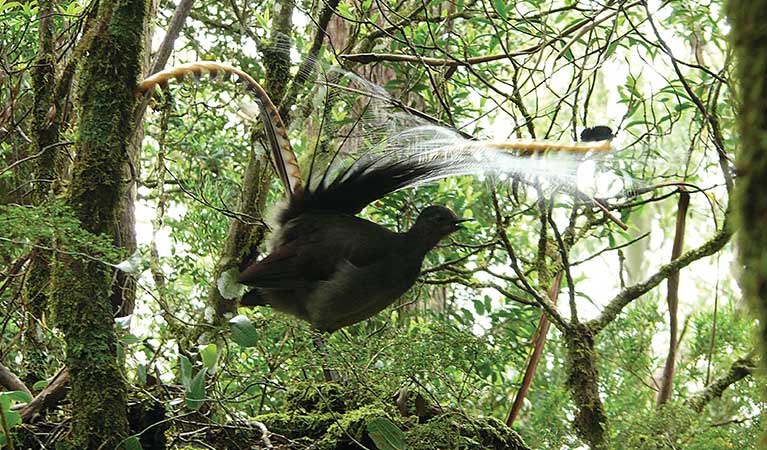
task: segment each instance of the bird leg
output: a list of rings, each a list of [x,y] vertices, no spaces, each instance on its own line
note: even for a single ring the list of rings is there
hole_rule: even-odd
[[[327,363],[329,355],[326,349],[325,333],[316,335],[313,341],[316,350],[321,355],[323,376],[326,382],[336,382],[342,379],[339,373],[335,370],[329,367]]]

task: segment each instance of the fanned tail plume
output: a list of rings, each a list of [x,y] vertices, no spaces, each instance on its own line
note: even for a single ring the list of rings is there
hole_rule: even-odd
[[[610,151],[610,140],[572,144],[527,140],[501,142],[477,141],[456,130],[435,124],[436,120],[425,115],[404,112],[402,103],[390,98],[383,88],[343,70],[333,68],[320,74],[314,94],[315,115],[305,131],[318,133],[318,145],[313,154],[305,191],[292,199],[277,216],[278,223],[284,223],[308,210],[355,215],[370,203],[398,190],[452,176],[489,174],[498,176],[539,177],[575,185],[577,164],[588,154]]]
[[[390,98],[384,89],[349,72],[334,68],[320,72],[311,99],[315,116],[307,117],[306,138],[316,143],[304,186],[298,163],[279,112],[263,88],[248,74],[226,63],[204,61],[186,64],[159,72],[143,81],[136,92],[141,95],[158,86],[165,86],[172,78],[181,80],[190,75],[198,78],[207,73],[213,78],[221,74],[228,78],[235,75],[255,97],[259,115],[265,127],[275,168],[288,195],[286,206],[277,216],[281,224],[307,211],[355,214],[374,201],[401,189],[451,176],[487,174],[524,177],[542,176],[548,179],[574,183],[576,165],[587,154],[609,151],[611,134],[605,126],[587,129],[583,142],[573,144],[528,140],[497,142],[473,140],[465,133],[439,125],[436,120],[423,113],[416,113],[400,102]]]

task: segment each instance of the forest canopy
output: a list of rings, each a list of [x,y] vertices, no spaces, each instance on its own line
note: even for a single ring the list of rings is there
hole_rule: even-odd
[[[763,116],[766,2],[554,1],[305,1],[223,2],[0,0],[0,431],[0,448],[124,449],[241,448],[328,449],[758,449],[764,445],[764,331],[767,282],[764,184],[767,119]],[[428,252],[413,287],[381,312],[332,333],[267,306],[244,307],[237,273],[271,253],[280,205],[289,198],[274,151],[288,141],[302,178],[310,190],[354,165],[408,158],[457,176],[434,177],[384,196],[358,194],[359,216],[395,232],[407,232],[429,205],[443,205],[468,220]],[[144,93],[139,83],[160,71],[196,61],[219,61],[252,77],[275,108],[272,112],[241,76],[219,70],[173,78]],[[611,139],[609,152],[498,151],[497,143],[574,145],[592,133]],[[355,236],[337,234],[320,261],[330,261]],[[375,280],[354,291],[361,299],[388,288]],[[356,208],[332,205],[345,214]]]

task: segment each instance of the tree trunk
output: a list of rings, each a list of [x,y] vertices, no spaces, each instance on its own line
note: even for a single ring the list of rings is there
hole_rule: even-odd
[[[607,417],[599,395],[598,387],[599,375],[596,363],[596,351],[594,347],[594,333],[590,328],[582,324],[572,324],[571,328],[566,334],[567,356],[567,386],[577,409],[574,424],[578,436],[593,450],[604,450],[608,448]]]
[[[767,366],[767,198],[764,194],[767,190],[767,114],[764,106],[767,93],[767,29],[764,25],[767,21],[767,0],[754,1],[731,0],[727,8],[731,24],[730,34],[736,58],[736,72],[739,80],[740,110],[738,118],[741,141],[736,164],[737,170],[736,203],[740,221],[739,251],[744,268],[741,278],[741,286],[759,322],[762,357],[761,364],[763,371]],[[767,435],[762,440],[767,441]]]
[[[292,16],[294,4],[286,0],[278,0],[274,6],[275,17],[271,41],[262,51],[266,77],[263,88],[274,101],[283,98],[290,76],[290,58],[289,54],[290,44],[288,36],[292,35]],[[234,267],[244,269],[244,265],[255,259],[258,254],[258,248],[265,236],[265,228],[257,224],[247,224],[232,218],[228,231],[225,245],[219,258],[214,275],[216,280],[226,271]],[[238,211],[254,216],[260,216],[263,212],[271,176],[265,171],[267,162],[256,153],[252,151],[243,180],[243,191]],[[236,310],[236,303],[232,300],[223,297],[214,282],[208,292],[208,304],[215,309],[215,322],[222,322]],[[276,104],[279,109],[287,109],[290,105]],[[283,117],[286,127],[289,123],[289,117]]]
[[[35,164],[33,180],[51,180],[55,178],[56,143],[60,141],[60,132],[61,102],[55,98],[55,72],[54,31],[52,15],[54,5],[52,0],[42,0],[39,4],[39,48],[32,74],[34,98],[33,123],[33,136],[35,153],[40,155]],[[51,256],[50,251],[39,249],[31,254],[27,279],[24,285],[24,300],[26,304],[27,319],[23,334],[24,342],[24,355],[27,371],[24,381],[30,385],[45,377],[46,357],[44,346],[39,340],[40,330],[47,299],[47,293],[50,281],[50,268]],[[32,202],[37,205],[45,203],[52,184],[43,181],[39,181],[33,185]]]
[[[98,30],[87,30],[96,34],[82,67],[79,96],[80,119],[73,176],[68,201],[83,228],[93,234],[111,237],[115,235],[120,200],[123,189],[122,177],[131,125],[132,112],[136,102],[133,92],[139,75],[143,27],[146,6],[144,0],[127,0],[120,2],[101,1],[98,7]],[[55,295],[52,300],[56,323],[63,333],[67,349],[66,363],[71,379],[72,389],[70,395],[73,408],[72,443],[75,448],[99,449],[116,447],[127,436],[126,387],[116,357],[116,339],[110,295],[112,268],[99,260],[60,254],[53,268]]]

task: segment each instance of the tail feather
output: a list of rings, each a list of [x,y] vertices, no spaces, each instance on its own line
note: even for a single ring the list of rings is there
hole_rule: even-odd
[[[197,80],[205,73],[209,73],[214,79],[219,73],[223,73],[227,79],[232,75],[236,75],[240,81],[245,83],[249,92],[253,93],[259,106],[261,118],[266,131],[275,168],[285,189],[290,197],[303,189],[298,162],[290,143],[284,123],[277,109],[264,89],[249,75],[245,72],[228,64],[214,61],[200,61],[181,65],[161,71],[145,79],[139,86],[136,93],[142,95],[157,86],[164,87],[172,79],[182,80],[188,75],[193,75]]]
[[[493,143],[468,140],[446,128],[431,126],[421,126],[408,129],[388,138],[382,146],[365,154],[346,166],[339,167],[329,167],[321,182],[306,187],[305,191],[291,199],[286,207],[277,218],[280,223],[284,223],[306,211],[321,211],[345,214],[356,214],[369,204],[389,194],[402,189],[452,176],[490,174],[528,177],[540,176],[569,183],[575,182],[577,164],[585,154],[610,150],[609,141],[572,145],[568,146],[554,143],[530,142]],[[550,155],[545,150],[553,150]]]
[[[265,300],[260,290],[261,289],[256,288],[249,291],[244,294],[240,302],[241,306],[262,306],[266,305]]]

